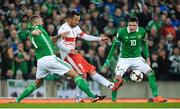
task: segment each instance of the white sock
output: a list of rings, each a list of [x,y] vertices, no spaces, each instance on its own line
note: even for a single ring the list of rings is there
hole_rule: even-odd
[[[82,99],[82,96],[83,92],[77,85],[76,88],[76,92],[77,90],[76,95],[76,99]]]
[[[101,75],[100,75],[97,73],[93,74],[95,75],[91,75],[91,78],[97,82],[105,86],[106,87],[107,87],[111,89],[112,89],[114,85],[115,84],[111,82],[105,78]]]

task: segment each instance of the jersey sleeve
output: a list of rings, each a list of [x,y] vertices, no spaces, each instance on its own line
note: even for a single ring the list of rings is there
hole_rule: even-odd
[[[60,27],[58,31],[58,35],[64,32],[63,29],[63,27]]]
[[[122,33],[122,29],[119,29],[117,32],[116,36],[115,40],[116,38],[116,41],[121,41]]]
[[[148,36],[147,35],[146,30],[144,28],[143,31],[142,41],[146,41]]]
[[[114,38],[111,48],[109,52],[106,60],[109,60],[110,61],[114,54],[114,52],[118,45],[121,39],[121,31],[120,33],[121,30],[122,29],[118,30],[118,31],[115,38]]]
[[[85,34],[78,25],[76,28],[76,31],[78,35],[78,37],[83,37],[84,33]]]
[[[142,53],[143,57],[148,58],[149,56],[148,43],[147,38],[148,40],[148,36],[145,30],[144,29],[144,33],[142,34],[144,34],[142,38]]]

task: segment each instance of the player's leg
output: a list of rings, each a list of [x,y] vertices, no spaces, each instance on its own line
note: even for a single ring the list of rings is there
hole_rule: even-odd
[[[89,88],[86,82],[77,72],[72,69],[71,65],[57,57],[55,57],[53,61],[52,59],[49,69],[50,67],[49,71],[53,72],[60,75],[64,75],[65,74],[72,78],[74,78],[74,80],[76,84],[77,85],[78,85],[80,89],[84,91],[90,98],[94,98],[93,101],[94,102],[96,102],[98,100],[104,99],[104,96],[103,98],[98,96],[94,95],[90,89]]]
[[[83,91],[77,86],[76,87],[76,92],[77,90],[76,95],[76,102],[79,103],[84,103],[84,100],[82,98]],[[82,78],[86,80],[87,76],[87,73],[84,73],[80,76],[84,77]]]
[[[147,76],[150,88],[152,92],[152,94],[154,98],[151,100],[155,100],[152,102],[166,102],[167,100],[160,96],[159,97],[158,90],[158,86],[157,85],[155,73],[146,62],[143,58],[138,59],[135,61],[137,61],[136,64],[136,69],[140,70],[142,72]]]
[[[83,92],[77,85],[76,88],[76,103],[84,103],[84,100],[82,99],[83,97],[82,96]]]
[[[122,78],[124,74],[129,67],[130,66],[128,62],[128,60],[121,58],[119,58],[115,69],[115,76],[113,80],[115,82],[119,81],[121,86],[123,84],[125,83],[126,83],[126,82],[128,78]],[[112,90],[112,101],[115,102],[117,98],[117,90]]]
[[[67,55],[65,59],[66,62],[70,63],[75,70],[81,75],[82,75],[83,78],[86,78],[87,74],[84,69],[82,69],[81,70],[82,66],[81,67],[80,69],[80,67],[80,66],[77,65],[81,65],[83,65],[79,62],[83,62],[81,61],[83,58],[81,55],[77,54],[75,55]],[[81,100],[82,96],[81,98],[82,91],[79,87],[78,85],[77,87],[77,91],[76,95],[77,93],[76,98],[76,102],[80,102],[82,99]]]
[[[115,84],[111,82],[105,78],[101,75],[99,74],[95,71],[92,71],[88,73],[90,74],[90,75],[93,80],[103,85],[104,86],[109,88],[112,89],[114,85]]]
[[[97,73],[95,72],[95,68],[96,70],[95,66],[92,65],[87,62],[84,58],[84,57],[79,54],[75,54],[75,55],[70,54],[66,56],[66,59],[73,67],[79,74],[85,74],[91,72],[93,73],[96,75],[92,76],[95,78],[96,78],[101,76],[102,77],[101,75],[97,74],[94,73]],[[104,80],[104,77],[103,78]]]
[[[35,82],[29,85],[28,86],[22,93],[23,94],[19,94],[21,95],[15,99],[17,100],[13,101],[18,103],[22,100],[27,97],[31,94],[33,93],[33,91],[40,87],[42,83],[43,79],[36,79]]]
[[[72,70],[71,70],[66,74],[69,74],[67,75],[73,78],[74,78],[75,82],[79,87],[79,88],[85,92],[90,98],[94,98],[92,100],[92,102],[97,102],[95,101],[101,100],[105,98],[105,96],[98,96],[93,94],[89,88],[85,80],[80,76],[79,75],[76,71]]]
[[[47,67],[48,63],[46,61],[47,58],[41,58],[43,59],[39,59],[37,63],[37,65],[36,78],[35,82],[29,85],[28,86],[22,93],[19,97],[17,97],[15,101],[11,101],[14,102],[19,102],[24,99],[24,98],[28,96],[32,93],[33,93],[33,91],[40,87],[42,83],[44,77],[48,75],[48,72],[45,71]]]
[[[118,88],[119,88],[121,84],[121,80],[116,80],[118,81],[111,82],[101,75],[99,74],[95,71],[91,72],[89,72],[90,75],[93,80],[105,86],[106,87],[107,87],[113,90],[114,91],[118,90]]]
[[[99,83],[107,87],[112,89],[117,90],[118,86],[119,86],[117,81],[114,86],[114,83],[111,82],[105,78],[101,75],[96,72],[95,69],[96,69],[95,66],[92,65],[87,62],[84,58],[84,57],[79,54],[75,54],[77,55],[68,55],[66,58],[69,63],[74,67],[74,70],[75,68],[77,72],[81,74],[82,73],[89,73],[89,74],[93,80],[94,80]],[[117,87],[114,87],[115,86]]]

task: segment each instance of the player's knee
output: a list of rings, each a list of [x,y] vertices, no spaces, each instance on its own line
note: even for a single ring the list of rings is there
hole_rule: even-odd
[[[92,70],[93,71],[89,71],[88,74],[92,76],[93,75],[97,73],[96,71]]]
[[[125,71],[122,69],[117,69],[115,73],[116,73],[116,77],[120,77],[120,78],[124,75]]]
[[[74,78],[79,75],[77,71],[76,73],[76,71],[72,69],[67,73],[69,77],[70,76],[72,78]]]
[[[123,78],[119,75],[116,75],[115,77],[115,81],[118,80],[122,79]]]
[[[42,85],[43,81],[43,79],[38,79],[35,81],[35,85],[37,89],[38,88]]]
[[[146,72],[147,77],[148,76],[151,75],[153,75],[155,74],[154,70],[150,69],[150,70]]]

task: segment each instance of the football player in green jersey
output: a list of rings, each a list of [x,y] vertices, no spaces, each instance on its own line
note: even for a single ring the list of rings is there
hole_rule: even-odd
[[[59,75],[63,75],[65,74],[72,78],[74,78],[75,82],[79,87],[82,90],[91,98],[92,98],[91,102],[97,102],[95,101],[101,100],[105,98],[105,96],[99,96],[95,95],[92,93],[84,79],[76,72],[72,69],[71,65],[67,63],[59,58],[55,56],[54,51],[54,46],[50,37],[46,31],[44,29],[42,25],[43,24],[42,19],[39,15],[33,15],[30,19],[31,22],[33,26],[30,36],[30,39],[35,48],[35,54],[37,58],[37,64],[36,79],[34,83],[29,85],[23,92],[22,94],[13,101],[11,102],[19,102],[23,99],[28,96],[36,89],[42,85],[43,79],[44,78],[51,72]]]
[[[164,102],[168,101],[164,98],[160,96],[159,97],[158,90],[156,80],[155,73],[150,67],[150,61],[149,57],[147,39],[147,35],[145,29],[142,27],[138,26],[138,21],[137,17],[130,17],[128,20],[128,26],[120,29],[118,30],[117,35],[114,40],[111,48],[107,58],[102,68],[102,69],[106,69],[109,67],[111,58],[113,55],[114,51],[118,44],[121,44],[120,49],[120,53],[119,57],[115,70],[115,81],[120,80],[122,80],[122,84],[123,84],[129,79],[125,78],[122,78],[128,68],[130,68],[133,70],[139,70],[145,74],[147,76],[150,87],[154,98],[151,99],[152,102]],[[117,91],[112,91],[112,101],[116,101]],[[142,56],[143,54],[143,58]]]

